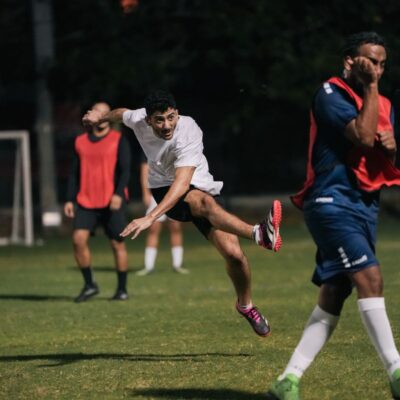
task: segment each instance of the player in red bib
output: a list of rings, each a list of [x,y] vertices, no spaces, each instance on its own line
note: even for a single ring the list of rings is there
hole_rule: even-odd
[[[126,248],[123,239],[119,234],[126,224],[125,209],[127,198],[127,187],[130,170],[130,153],[128,141],[123,137],[121,133],[111,128],[109,123],[105,122],[99,125],[90,127],[89,131],[78,136],[75,141],[75,149],[72,170],[68,184],[67,201],[64,207],[64,211],[66,216],[74,219],[73,227],[73,236],[74,256],[84,278],[84,286],[80,294],[75,298],[75,302],[82,302],[99,293],[99,288],[93,277],[91,265],[91,253],[88,244],[89,238],[94,232],[97,225],[102,225],[110,241],[114,256],[118,282],[117,289],[112,299],[117,300],[126,300],[128,297],[126,285],[127,280],[128,260]],[[97,103],[92,108],[106,113],[111,108],[105,103]]]

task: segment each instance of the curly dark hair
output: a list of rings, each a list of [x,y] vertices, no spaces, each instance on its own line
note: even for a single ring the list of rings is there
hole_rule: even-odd
[[[372,44],[382,46],[387,50],[386,42],[382,36],[373,31],[365,31],[350,35],[346,38],[345,45],[342,47],[341,52],[343,57],[349,56],[354,57],[358,55],[360,47],[365,44]]]
[[[161,112],[165,112],[168,108],[172,108],[176,109],[176,103],[174,98],[172,94],[164,90],[156,90],[149,93],[146,97],[144,101],[144,105],[146,112],[148,116],[152,115],[155,111]]]

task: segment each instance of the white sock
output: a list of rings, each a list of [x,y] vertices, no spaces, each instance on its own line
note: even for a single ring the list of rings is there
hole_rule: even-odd
[[[248,303],[250,304],[243,305],[239,303],[238,304],[240,309],[244,311],[246,311],[250,310],[253,306],[252,302]]]
[[[377,352],[390,378],[391,378],[394,371],[400,367],[400,356],[395,344],[390,323],[388,319],[385,306],[385,302],[383,297],[375,297],[371,298],[358,299],[358,306],[362,321]]]
[[[182,266],[183,260],[183,247],[181,246],[173,246],[171,249],[172,260],[172,264],[173,268],[179,268]]]
[[[326,343],[333,332],[338,322],[339,317],[328,313],[323,310],[317,305],[312,312],[304,330],[302,337],[293,354],[283,374],[277,379],[283,379],[288,373],[293,374],[300,378]]]
[[[145,254],[144,259],[145,269],[149,271],[153,270],[154,268],[155,263],[158,251],[157,248],[153,247],[146,247],[145,250]]]
[[[253,226],[252,237],[256,243],[257,244],[259,244],[261,241],[260,232],[260,228],[259,230],[260,225],[258,224],[257,224]]]

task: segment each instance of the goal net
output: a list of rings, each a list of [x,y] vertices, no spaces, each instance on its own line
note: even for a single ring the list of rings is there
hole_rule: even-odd
[[[27,131],[0,131],[0,219],[2,222],[0,225],[0,245],[17,244],[23,244],[29,246],[33,245],[34,238],[33,231],[33,221],[32,198],[30,153],[29,134]]]

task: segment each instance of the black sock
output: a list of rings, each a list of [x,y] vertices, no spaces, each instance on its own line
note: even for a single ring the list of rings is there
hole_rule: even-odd
[[[118,283],[118,290],[126,291],[127,273],[127,271],[117,271]]]
[[[93,279],[92,268],[89,266],[87,267],[80,268],[82,274],[86,285],[93,285]]]

